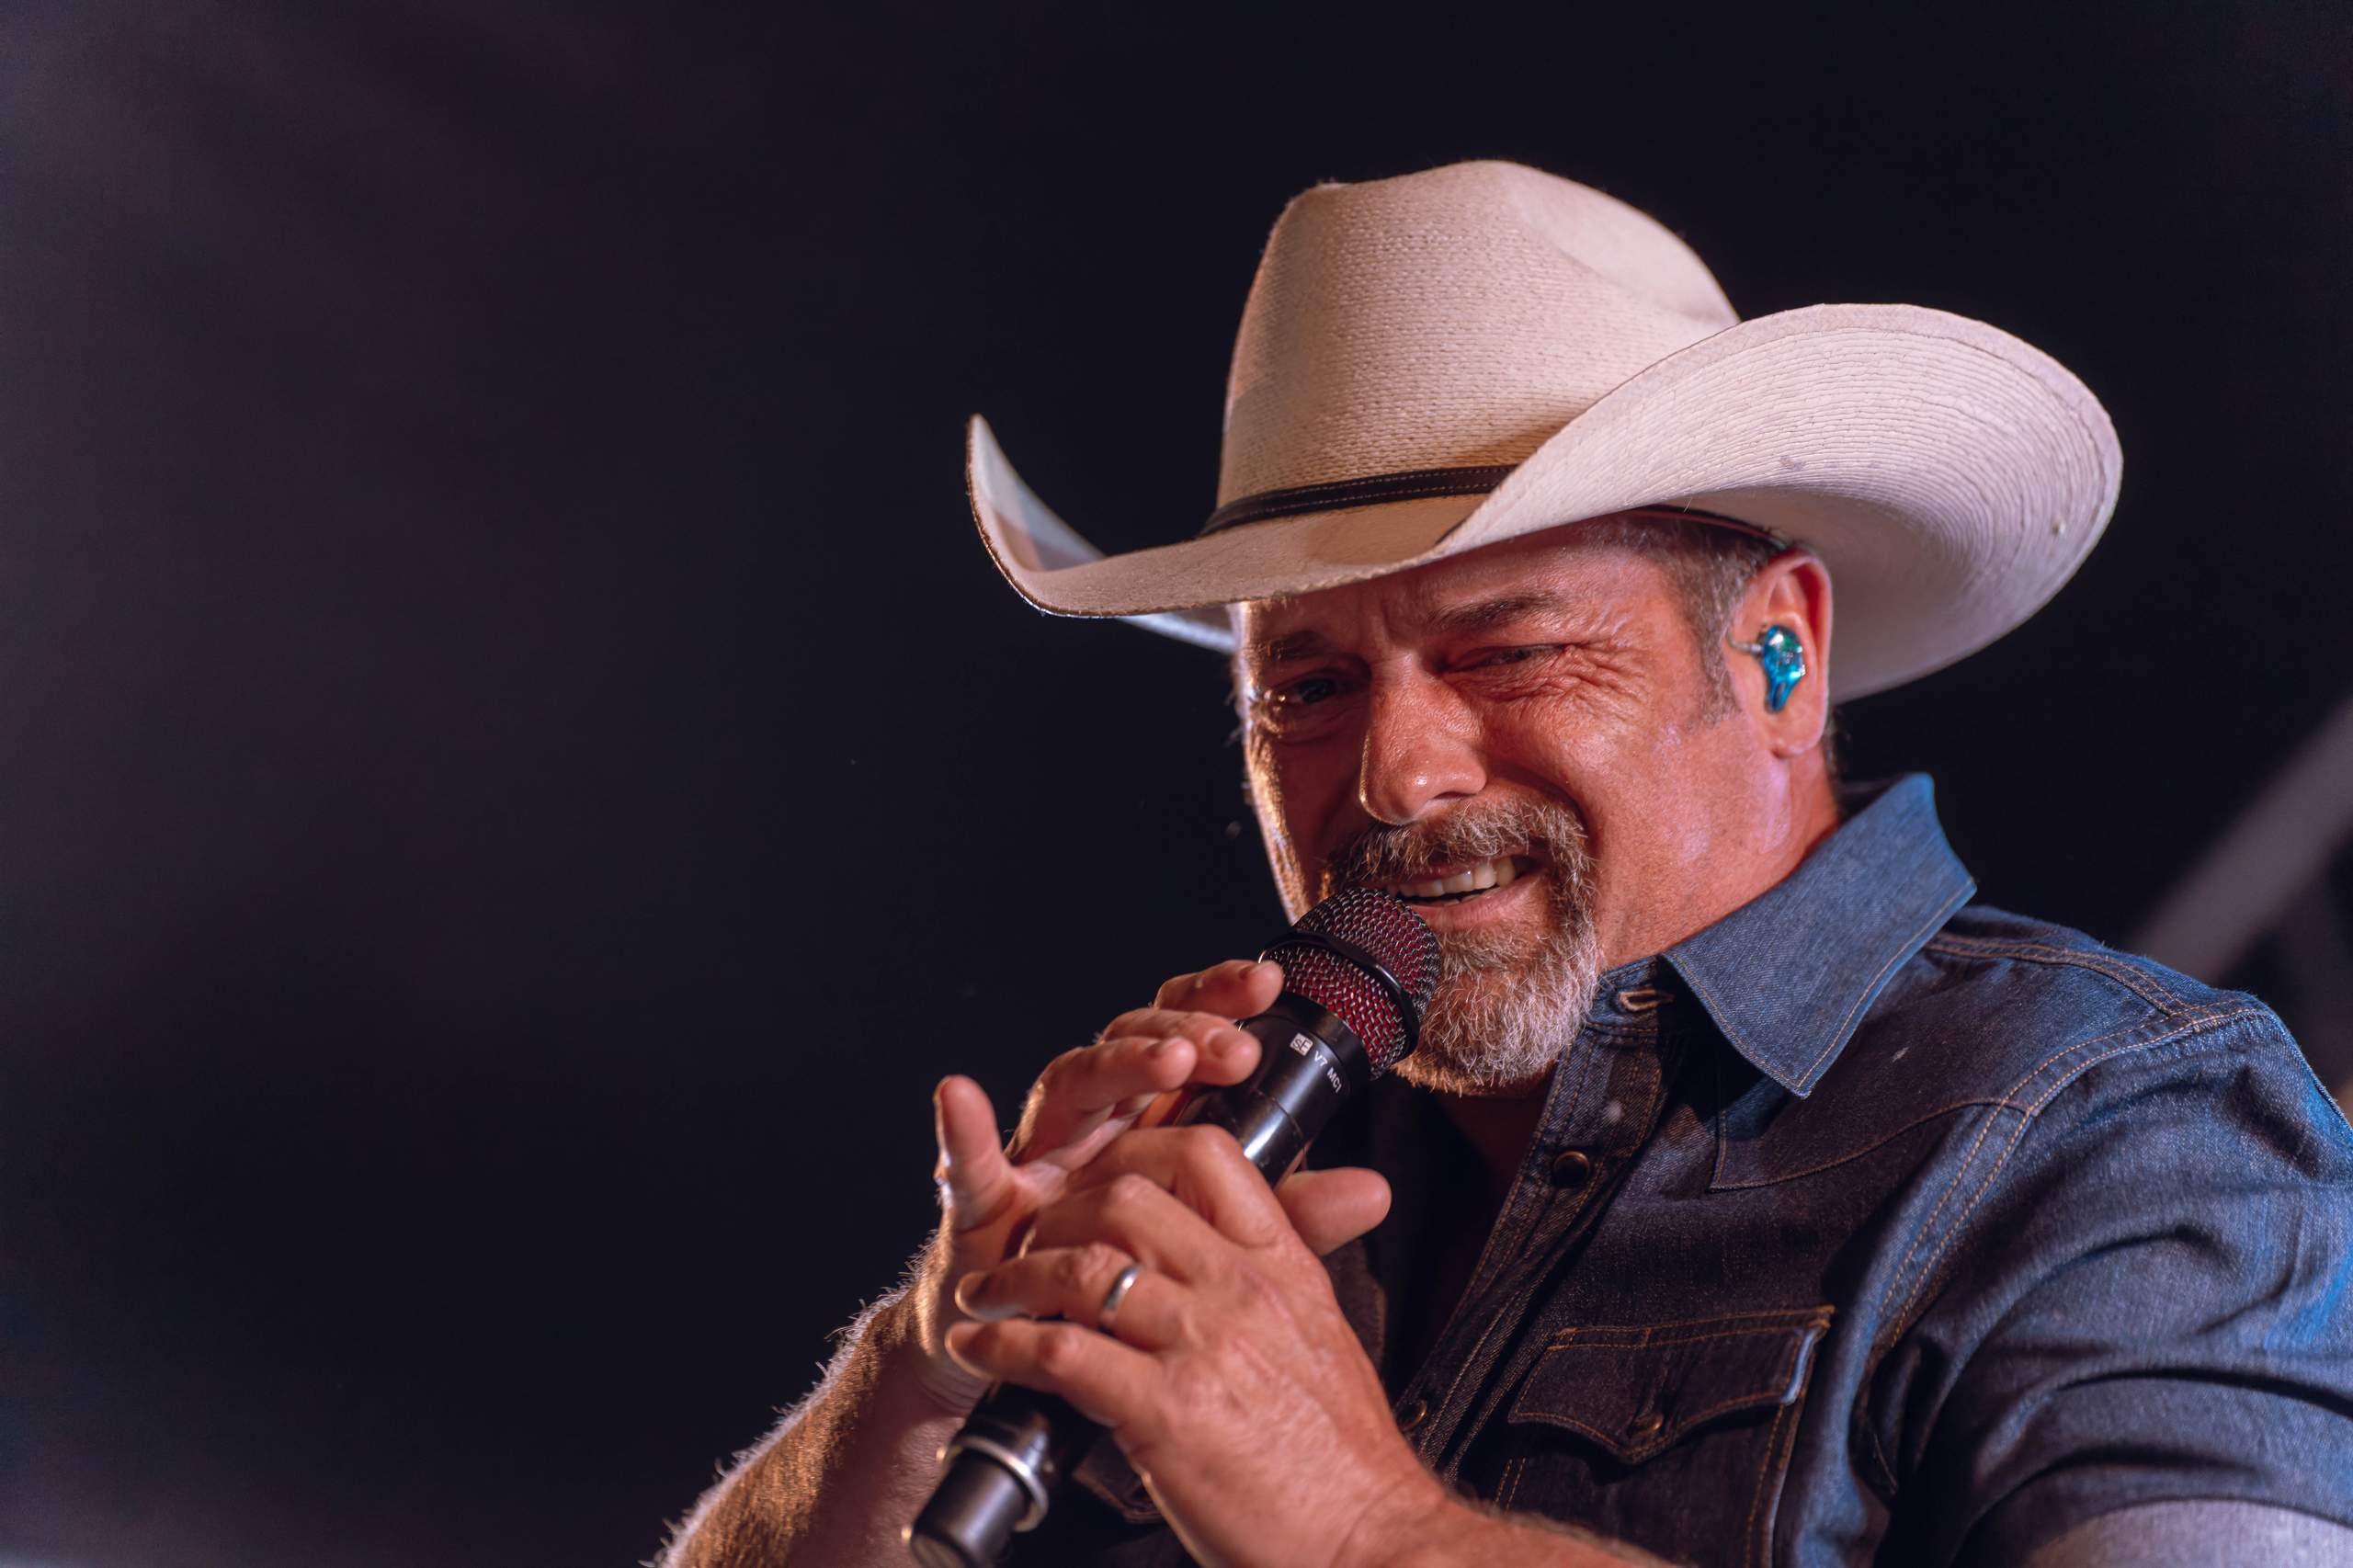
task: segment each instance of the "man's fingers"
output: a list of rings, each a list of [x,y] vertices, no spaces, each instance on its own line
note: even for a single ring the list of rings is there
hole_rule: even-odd
[[[1264,1178],[1247,1160],[1230,1132],[1209,1125],[1137,1129],[1112,1143],[1074,1179],[1077,1188],[1099,1186],[1125,1176],[1139,1177],[1169,1192],[1228,1239],[1243,1245],[1264,1246],[1277,1240],[1288,1225]]]
[[[1190,1080],[1200,1051],[1196,1040],[1181,1035],[1139,1034],[1067,1051],[1048,1064],[1032,1093],[1016,1144],[1017,1157],[1024,1160],[1050,1155],[1079,1143],[1097,1131],[1112,1114],[1176,1088]]]
[[[1107,1243],[1153,1269],[1185,1282],[1197,1282],[1211,1276],[1232,1257],[1232,1243],[1219,1234],[1202,1215],[1146,1176],[1130,1174],[1077,1189],[1041,1209],[1024,1242],[1025,1253]]]
[[[947,1330],[946,1346],[955,1360],[977,1374],[1060,1395],[1101,1426],[1119,1429],[1158,1415],[1158,1369],[1147,1354],[1075,1323],[1014,1320],[993,1323],[961,1323]]]
[[[1169,1192],[1228,1239],[1251,1247],[1276,1242],[1285,1222],[1318,1255],[1325,1254],[1372,1229],[1386,1216],[1392,1196],[1387,1180],[1372,1170],[1351,1167],[1295,1172],[1271,1193],[1228,1133],[1207,1126],[1137,1129],[1112,1143],[1075,1177],[1074,1189],[1080,1192],[1124,1178],[1140,1178]]]
[[[1074,1247],[1033,1249],[995,1267],[968,1274],[957,1282],[954,1297],[959,1309],[978,1321],[991,1322],[1017,1317],[1057,1317],[1101,1330],[1101,1308],[1125,1272],[1138,1262],[1122,1250],[1100,1242]],[[1122,1341],[1146,1350],[1161,1349],[1188,1337],[1189,1292],[1171,1277],[1142,1267],[1121,1295],[1113,1327]]]
[[[1239,1028],[1231,1017],[1211,1012],[1148,1007],[1123,1014],[1105,1028],[1099,1051],[1132,1038],[1185,1040],[1195,1045],[1199,1063],[1194,1076],[1206,1082],[1236,1083],[1256,1064],[1258,1051],[1256,1039]]]
[[[1230,960],[1196,973],[1174,977],[1160,987],[1154,1005],[1162,1008],[1207,1012],[1231,1018],[1251,1017],[1269,1008],[1281,990],[1282,971],[1279,964],[1267,960]]]
[[[944,1191],[950,1230],[960,1234],[992,1225],[1007,1215],[1019,1193],[1010,1165],[1002,1149],[993,1108],[984,1090],[972,1079],[959,1075],[942,1079],[934,1093],[936,1133],[939,1154],[937,1175]]]
[[[1094,1149],[1081,1147],[1114,1116],[1136,1116],[1154,1099],[1192,1083],[1229,1085],[1242,1081],[1258,1064],[1259,1042],[1225,1017],[1209,1013],[1142,1008],[1115,1019],[1098,1044],[1068,1051],[1049,1063],[1031,1095],[1016,1143],[1016,1160],[1023,1162],[1076,1149],[1082,1162]]]
[[[1392,1198],[1388,1181],[1376,1172],[1356,1166],[1322,1170],[1302,1170],[1293,1174],[1274,1189],[1277,1198],[1302,1239],[1319,1256],[1327,1254],[1377,1226],[1387,1214]]]
[[[1191,1083],[1229,1085],[1243,1081],[1257,1065],[1260,1053],[1257,1040],[1235,1027],[1234,1020],[1265,1012],[1279,993],[1283,976],[1279,964],[1237,959],[1165,983],[1154,1008],[1133,1010],[1113,1020],[1097,1045],[1066,1052],[1049,1064],[1029,1097],[1015,1143],[1016,1161],[1064,1156],[1057,1163],[1082,1164],[1100,1146],[1091,1143],[1111,1120],[1142,1116],[1154,1100]]]

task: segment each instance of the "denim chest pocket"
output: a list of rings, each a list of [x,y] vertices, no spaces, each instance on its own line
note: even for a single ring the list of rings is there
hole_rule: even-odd
[[[1770,1562],[1773,1522],[1816,1345],[1833,1315],[1826,1306],[1654,1325],[1575,1327],[1558,1335],[1527,1375],[1506,1414],[1504,1460],[1495,1503],[1574,1523],[1679,1562],[1756,1568]]]

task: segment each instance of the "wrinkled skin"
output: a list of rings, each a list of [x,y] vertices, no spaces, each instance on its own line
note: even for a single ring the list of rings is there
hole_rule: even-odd
[[[954,1078],[940,1092],[953,1234],[940,1274],[956,1284],[928,1340],[974,1380],[998,1377],[1062,1394],[1109,1428],[1189,1549],[1202,1562],[1310,1568],[1408,1562],[1633,1561],[1469,1508],[1447,1495],[1395,1430],[1379,1379],[1340,1313],[1316,1255],[1378,1222],[1388,1191],[1375,1173],[1336,1170],[1271,1195],[1222,1132],[1136,1125],[1148,1096],[1194,1074],[1233,1082],[1256,1052],[1230,1024],[1272,1001],[1275,976],[1230,964],[1164,988],[1161,1014],[1125,1016],[1102,1050],[1118,1060],[1062,1068],[1096,1075],[1077,1111],[1034,1113],[1016,1148],[1058,1143],[1048,1170],[1004,1163],[976,1085]],[[1554,530],[1390,578],[1241,608],[1239,665],[1255,799],[1279,885],[1294,915],[1330,890],[1327,864],[1370,830],[1415,831],[1456,812],[1518,797],[1567,809],[1583,824],[1591,861],[1586,910],[1604,967],[1651,954],[1727,914],[1784,877],[1836,823],[1822,753],[1830,636],[1830,585],[1813,558],[1792,551],[1760,572],[1733,615],[1739,636],[1776,621],[1798,631],[1813,669],[1780,713],[1764,710],[1762,673],[1746,655],[1722,652],[1737,699],[1730,715],[1713,711],[1702,658],[1665,572],[1640,553]],[[1545,939],[1541,851],[1518,883],[1470,901],[1425,908],[1442,940]],[[1449,1104],[1459,1125],[1497,1170],[1508,1170],[1532,1129],[1539,1079]],[[1147,1266],[1120,1309],[1116,1339],[1092,1327],[1105,1291],[1131,1258]],[[1008,1257],[1009,1214],[1029,1221],[1028,1249]],[[1056,1104],[1053,1070],[1035,1103]],[[1508,986],[1508,972],[1464,982]]]

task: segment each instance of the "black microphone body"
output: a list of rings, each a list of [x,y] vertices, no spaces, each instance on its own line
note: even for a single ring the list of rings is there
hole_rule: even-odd
[[[1014,1532],[1033,1528],[1044,1516],[1059,1485],[1100,1435],[1100,1428],[1058,1397],[1012,1385],[992,1389],[942,1454],[947,1474],[907,1533],[914,1558],[926,1568],[984,1568],[997,1562]],[[1377,1074],[1365,1046],[1347,1023],[1312,998],[1286,990],[1271,1009],[1238,1025],[1261,1041],[1261,1064],[1244,1084],[1199,1093],[1181,1108],[1175,1122],[1224,1127],[1269,1184],[1282,1179],[1342,1106],[1359,1096]]]

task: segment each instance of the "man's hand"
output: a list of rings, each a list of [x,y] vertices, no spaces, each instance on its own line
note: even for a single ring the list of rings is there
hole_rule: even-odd
[[[998,1123],[986,1094],[970,1077],[949,1076],[934,1092],[944,1220],[904,1303],[913,1319],[910,1336],[922,1351],[921,1382],[944,1415],[968,1414],[991,1380],[960,1366],[946,1351],[946,1334],[965,1317],[953,1300],[953,1284],[965,1275],[1003,1263],[1039,1211],[1063,1195],[1074,1176],[1131,1127],[1165,1118],[1178,1091],[1192,1084],[1232,1085],[1247,1076],[1258,1062],[1258,1043],[1234,1022],[1267,1010],[1281,990],[1281,967],[1267,961],[1233,960],[1166,982],[1151,1006],[1115,1018],[1094,1045],[1067,1051],[1047,1065],[1030,1093],[1010,1147],[1000,1147]]]
[[[1010,1149],[1001,1148],[993,1111],[977,1084],[950,1077],[936,1091],[945,1220],[909,1288],[876,1308],[809,1400],[702,1500],[664,1559],[670,1568],[767,1563],[904,1564],[900,1531],[937,1483],[936,1451],[995,1376],[1063,1388],[1117,1431],[1196,1553],[1213,1562],[1356,1565],[1368,1555],[1332,1550],[1354,1529],[1375,1561],[1505,1568],[1603,1561],[1558,1556],[1558,1537],[1498,1541],[1479,1517],[1449,1505],[1391,1426],[1381,1392],[1313,1256],[1366,1231],[1386,1212],[1388,1186],[1371,1171],[1302,1172],[1272,1194],[1224,1132],[1161,1126],[1179,1088],[1239,1082],[1256,1067],[1259,1045],[1233,1022],[1266,1011],[1281,989],[1278,966],[1237,961],[1169,982],[1153,1007],[1121,1016],[1096,1045],[1058,1058],[1038,1081]],[[956,1303],[955,1282],[978,1274],[967,1300],[984,1312],[1061,1312],[1091,1325],[1111,1280],[1132,1256],[1153,1266],[1120,1310],[1119,1327],[1141,1350],[1070,1324],[972,1323]],[[1121,1358],[1100,1385],[1074,1346]],[[1026,1236],[1028,1256],[1006,1261]]]
[[[1222,1129],[1163,1127],[1127,1132],[1074,1177],[1067,1192],[1040,1210],[1025,1254],[963,1278],[957,1298],[973,1319],[948,1334],[949,1347],[977,1379],[998,1378],[1060,1394],[1112,1432],[1189,1551],[1205,1563],[1297,1568],[1377,1561],[1387,1546],[1449,1506],[1446,1494],[1396,1431],[1381,1381],[1339,1309],[1316,1253],[1375,1225],[1388,1209],[1388,1184],[1370,1170],[1333,1170],[1293,1178],[1273,1193]],[[1116,1339],[1098,1331],[1097,1312],[1112,1283],[1131,1261],[1144,1266],[1116,1312]]]

